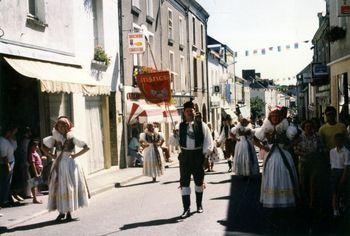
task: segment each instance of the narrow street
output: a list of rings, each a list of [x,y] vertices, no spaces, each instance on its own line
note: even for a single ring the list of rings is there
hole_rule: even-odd
[[[206,183],[207,188],[204,197],[204,214],[199,214],[195,213],[195,201],[194,194],[192,194],[192,217],[181,221],[178,216],[182,213],[182,207],[180,195],[178,188],[179,170],[177,166],[166,169],[165,175],[161,177],[157,183],[151,183],[149,178],[144,177],[129,183],[125,186],[108,191],[93,197],[88,208],[77,211],[72,217],[79,217],[79,220],[68,223],[54,224],[53,221],[57,216],[57,212],[48,213],[32,220],[25,222],[10,229],[3,235],[166,235],[224,235],[228,211],[231,174],[227,173],[227,165],[223,162],[218,164],[214,167],[215,171],[206,175]]]

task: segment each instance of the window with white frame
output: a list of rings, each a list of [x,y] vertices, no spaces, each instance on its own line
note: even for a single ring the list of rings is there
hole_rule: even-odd
[[[132,6],[134,6],[140,9],[140,1],[138,0],[132,0]]]
[[[174,90],[175,88],[175,71],[174,73],[175,68],[174,53],[171,51],[169,51],[169,68],[171,75],[171,86],[172,84],[171,89]]]
[[[179,43],[182,45],[184,45],[184,27],[183,18],[181,17],[179,17]]]
[[[192,29],[193,33],[192,31],[193,35],[193,45],[197,44],[196,43],[196,28],[195,23],[196,25],[195,21],[195,17],[193,17],[192,20]]]
[[[153,18],[154,14],[153,16],[153,0],[146,0],[147,11],[147,15]]]
[[[28,18],[34,19],[41,22],[43,24],[47,23],[46,22],[46,8],[45,1],[43,0],[28,0]],[[46,24],[45,26],[47,26]]]
[[[202,23],[201,25],[201,36],[200,34],[201,40],[201,49],[204,49],[204,29]]]
[[[180,56],[180,69],[179,73],[180,77],[180,84],[183,84],[184,82],[185,86],[185,90],[187,86],[187,82],[185,80],[185,61],[183,56]]]
[[[168,10],[168,37],[169,39],[173,39],[173,13],[169,8]]]

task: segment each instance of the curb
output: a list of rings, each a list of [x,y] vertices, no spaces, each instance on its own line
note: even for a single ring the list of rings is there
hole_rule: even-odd
[[[145,175],[142,174],[128,178],[127,179],[123,181],[117,182],[113,184],[106,185],[95,190],[90,193],[91,195],[91,197],[99,194],[105,192],[114,188],[120,188],[130,182],[140,178],[144,176]],[[39,212],[38,212],[24,219],[19,220],[14,223],[13,224],[8,226],[7,229],[10,229],[14,227],[27,221],[31,220],[35,218],[43,215],[49,213],[49,211],[48,210],[44,210]],[[178,164],[178,162],[177,160],[167,164],[168,167]],[[2,233],[4,233],[0,231],[0,235]]]

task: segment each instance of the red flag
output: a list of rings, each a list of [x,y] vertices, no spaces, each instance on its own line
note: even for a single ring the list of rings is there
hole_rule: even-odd
[[[160,71],[158,72],[147,73],[139,74],[137,77],[138,86],[139,86],[141,92],[144,96],[146,100],[152,103],[160,103],[164,102],[169,103],[171,99],[170,76],[170,75],[169,71]]]

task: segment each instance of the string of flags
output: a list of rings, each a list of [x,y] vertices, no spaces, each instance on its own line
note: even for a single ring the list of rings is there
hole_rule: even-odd
[[[281,52],[284,50],[299,49],[301,43],[302,44],[306,44],[310,42],[310,40],[305,40],[301,42],[296,42],[293,44],[288,44],[283,46],[281,45],[277,46],[273,46],[266,48],[250,50],[245,50],[244,53],[245,56],[254,55],[259,55],[257,54],[265,55],[269,52],[273,52],[273,51],[277,52]],[[235,57],[242,56],[242,52],[238,53],[240,52],[235,51],[234,53]]]

